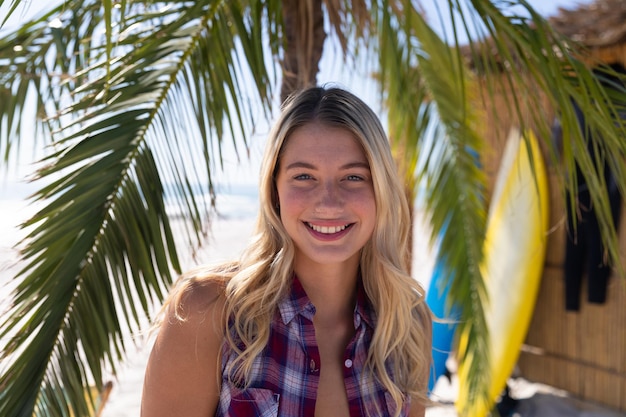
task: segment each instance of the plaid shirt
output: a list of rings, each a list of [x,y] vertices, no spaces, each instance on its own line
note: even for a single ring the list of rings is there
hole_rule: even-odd
[[[255,361],[251,375],[251,383],[247,389],[242,389],[243,384],[233,383],[224,372],[236,356],[226,343],[222,353],[222,385],[220,399],[216,416],[245,417],[258,416],[313,417],[320,374],[320,359],[313,322],[315,310],[299,281],[295,277],[290,295],[279,303],[278,310],[272,322],[268,345]],[[355,335],[346,348],[344,355],[344,379],[351,417],[364,416],[392,416],[396,404],[375,377],[365,371],[364,366],[376,321],[374,312],[360,284],[354,314]],[[408,416],[409,404],[407,400],[402,407],[402,416]]]

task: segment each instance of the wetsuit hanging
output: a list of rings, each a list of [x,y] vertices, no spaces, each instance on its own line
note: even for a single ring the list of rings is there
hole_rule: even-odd
[[[586,269],[587,275],[587,302],[601,304],[606,301],[608,281],[611,271],[607,253],[603,244],[598,220],[591,200],[590,191],[580,168],[576,164],[576,175],[578,188],[574,201],[577,207],[572,207],[572,197],[567,195],[567,230],[564,271],[565,285],[565,306],[567,311],[578,311],[580,307],[583,273]],[[602,166],[614,227],[619,225],[622,199],[615,179],[605,160],[603,168]],[[580,126],[584,133],[591,159],[596,161],[593,142],[585,122],[581,109],[574,102],[574,107]],[[625,69],[619,64],[617,70]]]

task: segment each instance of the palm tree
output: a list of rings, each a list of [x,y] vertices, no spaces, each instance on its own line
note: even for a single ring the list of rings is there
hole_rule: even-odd
[[[594,77],[576,57],[574,44],[560,38],[524,0],[519,0],[527,15],[511,14],[506,2],[450,0],[447,5],[458,12],[455,36],[444,43],[410,1],[255,0],[186,2],[68,0],[0,38],[0,148],[8,165],[13,161],[22,126],[33,99],[37,110],[33,122],[47,142],[48,152],[34,176],[41,189],[31,198],[43,207],[24,225],[30,229],[20,254],[24,267],[16,276],[12,304],[0,323],[0,340],[6,340],[0,355],[0,416],[88,415],[94,399],[84,394],[87,384],[103,387],[103,369],[116,370],[128,349],[122,334],[143,328],[154,304],[159,304],[180,267],[171,218],[183,214],[187,246],[198,247],[211,220],[213,188],[212,175],[220,167],[222,142],[230,139],[240,150],[258,118],[269,118],[278,101],[272,99],[280,81],[282,99],[295,88],[314,84],[326,35],[340,41],[348,67],[366,59],[375,71],[388,118],[389,129],[412,194],[418,182],[426,185],[426,205],[434,236],[447,224],[438,255],[450,260],[448,274],[454,277],[450,297],[462,310],[460,331],[471,336],[462,360],[469,363],[474,398],[485,396],[488,376],[483,281],[479,268],[485,224],[484,174],[475,166],[473,150],[480,152],[483,144],[475,124],[476,75],[466,68],[458,36],[468,35],[470,56],[485,70],[480,76],[488,92],[499,83],[515,83],[526,73],[547,92],[551,103],[563,110],[563,124],[577,133],[571,99],[583,104],[591,128],[603,133],[598,145],[617,172],[622,193],[626,184],[618,126],[611,121],[612,111]],[[566,167],[582,163],[589,184],[599,184],[598,161],[590,160],[579,145],[564,154]],[[592,197],[598,205],[612,257],[617,260],[617,238],[610,228],[607,196],[596,190]],[[489,36],[498,54],[482,54],[477,45]],[[165,197],[177,203],[176,214],[167,210]],[[576,188],[574,177],[566,175],[563,187]],[[323,30],[324,16],[332,24],[330,34]],[[11,11],[23,2],[11,0]],[[515,94],[509,105],[515,110]]]

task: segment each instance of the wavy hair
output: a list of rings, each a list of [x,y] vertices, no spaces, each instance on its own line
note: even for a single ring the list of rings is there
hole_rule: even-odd
[[[360,268],[364,289],[376,312],[377,322],[367,360],[367,367],[390,393],[396,404],[396,416],[400,411],[405,395],[426,402],[427,387],[424,383],[428,378],[431,349],[431,316],[425,301],[423,288],[410,276],[409,257],[409,234],[411,223],[409,208],[385,132],[376,114],[359,98],[343,89],[315,87],[294,94],[284,103],[281,113],[270,134],[261,166],[259,195],[260,205],[255,232],[251,241],[238,263],[230,264],[195,274],[192,281],[218,281],[224,285],[226,303],[224,324],[226,339],[238,357],[233,370],[246,381],[255,358],[262,352],[268,341],[270,324],[279,302],[289,291],[293,274],[294,245],[282,224],[277,206],[276,176],[285,144],[296,129],[310,123],[319,123],[332,127],[342,128],[352,133],[362,147],[369,163],[373,181],[376,209],[376,219],[373,235],[361,252]],[[184,292],[184,285],[174,303],[179,303]]]

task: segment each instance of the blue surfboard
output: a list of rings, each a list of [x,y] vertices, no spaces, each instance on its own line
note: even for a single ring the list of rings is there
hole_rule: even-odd
[[[441,322],[437,321],[433,322],[432,335],[432,358],[433,362],[430,374],[429,383],[429,391],[431,393],[437,381],[446,371],[446,362],[452,349],[453,341],[456,327],[457,316],[455,306],[446,306],[449,289],[449,285],[453,277],[449,277],[447,281],[443,271],[443,265],[445,261],[440,259],[434,267],[432,276],[426,296],[426,301],[432,312]]]

